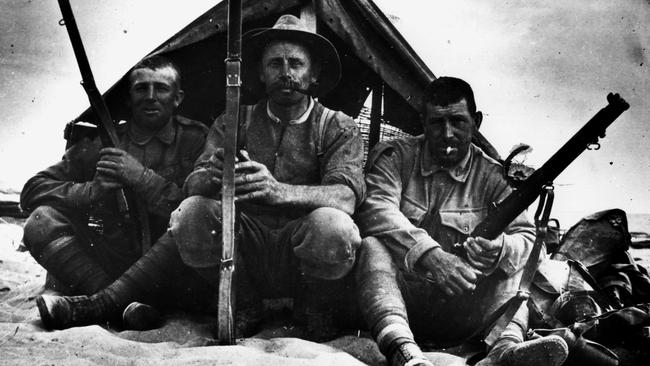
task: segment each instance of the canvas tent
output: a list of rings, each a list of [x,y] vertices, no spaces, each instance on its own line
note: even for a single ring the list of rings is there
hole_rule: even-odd
[[[338,50],[342,64],[342,79],[336,88],[319,99],[323,104],[357,118],[369,94],[373,92],[373,107],[370,134],[371,145],[377,142],[380,122],[384,122],[411,134],[417,134],[421,132],[417,111],[423,89],[435,76],[377,6],[371,0],[243,0],[243,32],[256,28],[272,26],[280,15],[289,13],[301,17],[319,33],[329,39]],[[225,109],[225,66],[223,61],[226,57],[227,1],[222,1],[154,50],[149,55],[160,54],[170,58],[180,65],[183,73],[183,88],[187,95],[178,113],[209,124]],[[127,84],[124,76],[103,95],[115,120],[128,119],[128,111],[124,98]],[[496,152],[483,137],[479,136],[476,142],[494,157]],[[256,102],[243,85],[242,102],[251,104]],[[77,120],[95,122],[94,117],[91,110],[86,110]]]

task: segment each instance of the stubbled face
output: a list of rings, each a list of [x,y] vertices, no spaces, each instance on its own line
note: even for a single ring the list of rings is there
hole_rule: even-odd
[[[133,70],[130,76],[130,87],[129,91],[133,122],[143,129],[153,130],[157,130],[164,126],[170,119],[174,111],[180,104],[183,98],[183,91],[178,88],[177,75],[175,71],[170,67],[165,67],[155,70],[145,68]]]
[[[466,100],[464,98],[460,101],[446,106],[433,105],[427,102],[425,109],[425,113],[423,119],[423,125],[425,134],[429,147],[429,151],[434,161],[446,167],[450,167],[460,162],[468,152],[475,127],[475,121],[468,109]]]
[[[301,102],[306,95],[295,90],[296,88],[306,90],[317,80],[318,72],[313,64],[307,48],[299,44],[287,41],[276,41],[266,46],[261,59],[260,79],[265,85],[266,92],[270,100],[275,103],[282,105],[292,105]]]

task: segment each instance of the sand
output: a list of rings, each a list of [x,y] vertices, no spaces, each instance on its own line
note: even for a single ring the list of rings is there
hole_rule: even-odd
[[[43,290],[45,272],[27,252],[19,251],[22,234],[21,221],[3,218],[0,222],[0,365],[218,365],[260,365],[269,366],[322,365],[350,366],[359,365],[385,365],[385,359],[371,339],[349,335],[321,344],[284,336],[281,329],[270,333],[277,336],[269,339],[255,338],[240,339],[235,346],[218,346],[212,336],[212,325],[216,319],[208,317],[194,317],[184,313],[171,314],[162,328],[149,331],[120,331],[97,325],[73,328],[60,331],[48,331],[43,328],[34,300]],[[437,365],[465,365],[462,358],[440,353],[432,352],[426,355]],[[265,335],[259,335],[268,338],[268,329]]]
[[[120,331],[97,325],[73,328],[60,331],[48,331],[43,328],[34,300],[44,289],[45,270],[35,262],[28,252],[21,251],[22,221],[4,217],[0,221],[0,365],[221,365],[260,365],[269,366],[322,365],[350,366],[359,365],[386,365],[386,361],[373,341],[366,336],[349,335],[321,344],[290,337],[281,329],[267,330],[253,338],[241,339],[233,346],[218,346],[213,338],[212,326],[217,319],[205,316],[199,317],[183,313],[170,314],[162,328],[148,331]],[[465,359],[439,352],[427,352],[427,357],[436,365],[465,365]],[[632,255],[646,268],[650,267],[650,249],[631,249]]]

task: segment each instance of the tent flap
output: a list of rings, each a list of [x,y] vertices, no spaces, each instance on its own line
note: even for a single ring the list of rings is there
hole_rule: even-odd
[[[244,0],[243,5],[243,31],[263,27],[271,27],[280,15],[288,13],[299,16],[302,7],[313,4],[317,19],[317,31],[331,41],[338,50],[342,65],[342,78],[337,87],[321,98],[323,104],[357,118],[373,86],[384,83],[384,108],[383,121],[412,134],[421,132],[418,112],[424,87],[436,77],[377,6],[370,0]],[[178,112],[188,117],[210,124],[223,111],[225,104],[225,73],[224,60],[226,55],[227,3],[223,1],[209,10],[154,50],[148,55],[159,54],[170,58],[180,66],[185,99]],[[128,93],[127,79],[123,77],[103,95],[114,119],[127,119],[129,113],[125,97]],[[96,123],[92,112],[89,108],[76,119]],[[250,104],[256,102],[244,85],[241,102]],[[486,150],[496,153],[482,135],[476,141]]]

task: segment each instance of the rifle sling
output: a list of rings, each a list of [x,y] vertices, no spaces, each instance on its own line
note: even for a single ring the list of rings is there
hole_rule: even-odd
[[[485,323],[487,326],[481,329],[476,333],[482,333],[489,330],[489,333],[485,337],[484,342],[489,346],[493,345],[518,311],[524,301],[528,301],[530,294],[530,288],[536,272],[538,268],[540,255],[544,246],[545,237],[553,201],[553,193],[552,186],[546,185],[540,197],[539,203],[535,218],[536,226],[536,238],[530,254],[523,268],[520,282],[517,294],[496,310]]]

